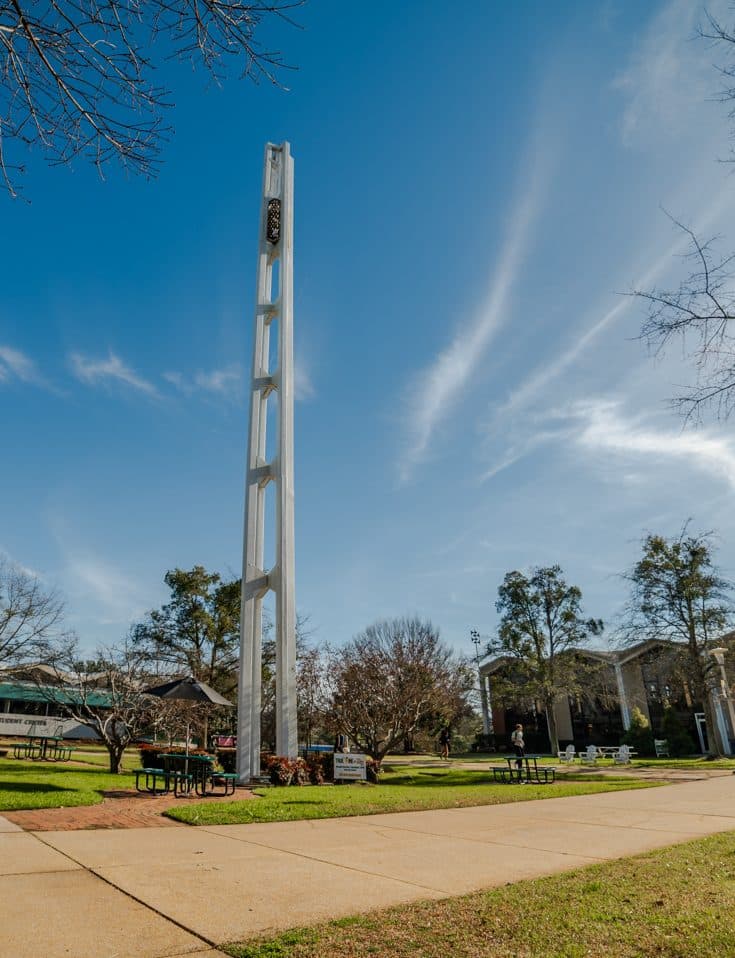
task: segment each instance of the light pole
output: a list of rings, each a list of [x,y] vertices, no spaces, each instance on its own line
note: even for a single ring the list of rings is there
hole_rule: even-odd
[[[725,666],[725,655],[727,650],[723,647],[711,649],[710,653],[718,666],[720,671],[719,686],[719,692],[717,704],[720,715],[723,719],[723,701],[726,705],[729,721],[730,735],[722,735],[724,751],[728,754],[732,754],[731,740],[735,737],[735,710],[729,688]],[[722,721],[722,725],[726,726],[728,724]]]
[[[475,656],[478,672],[478,677],[480,686],[481,706],[481,710],[483,726],[483,735],[488,736],[492,733],[492,723],[488,704],[487,685],[480,669],[480,649],[481,637],[480,632],[474,629],[470,631],[471,642],[475,645]]]

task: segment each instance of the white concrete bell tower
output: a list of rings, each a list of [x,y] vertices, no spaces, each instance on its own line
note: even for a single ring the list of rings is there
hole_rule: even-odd
[[[242,584],[240,671],[238,697],[238,777],[243,784],[260,774],[260,759],[262,599],[269,590],[275,593],[276,667],[276,753],[296,758],[297,738],[295,651],[294,453],[293,284],[293,161],[287,141],[280,145],[266,144],[259,232],[254,347],[250,395],[250,412],[246,475]],[[266,512],[265,506],[266,486],[275,482],[275,564],[268,572],[264,568]],[[277,393],[277,442],[273,458],[268,462],[266,438],[269,396]],[[270,338],[274,323],[277,336],[277,357],[271,371]]]

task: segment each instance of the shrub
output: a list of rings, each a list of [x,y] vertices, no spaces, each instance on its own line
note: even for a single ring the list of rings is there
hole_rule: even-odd
[[[374,784],[378,784],[382,769],[380,761],[379,761],[369,757],[366,760],[366,775],[367,781]]]
[[[654,739],[649,721],[639,708],[633,707],[631,714],[631,724],[629,729],[625,733],[622,738],[622,742],[628,745],[633,749],[641,756],[650,756],[655,754]]]
[[[157,745],[139,744],[138,749],[142,768],[163,768],[159,758],[162,749]]]
[[[272,784],[277,786],[302,785],[309,783],[309,773],[306,762],[302,758],[291,759],[285,756],[269,755],[266,759],[265,768]]]
[[[679,715],[673,708],[667,707],[664,711],[662,724],[663,738],[667,740],[669,754],[673,757],[689,755],[696,751],[693,741]]]
[[[235,773],[237,770],[237,750],[233,747],[223,747],[215,749],[215,753],[218,761],[225,773]]]
[[[319,785],[323,784],[325,780],[324,769],[322,757],[313,754],[307,755],[306,762],[310,784]]]

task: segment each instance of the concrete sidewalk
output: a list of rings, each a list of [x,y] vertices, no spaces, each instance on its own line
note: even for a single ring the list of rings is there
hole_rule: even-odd
[[[330,820],[214,827],[26,833],[0,818],[0,953],[23,958],[171,958],[181,955],[214,958],[213,945],[399,903],[449,896],[629,855],[721,831],[735,830],[735,776],[648,789],[490,806]]]

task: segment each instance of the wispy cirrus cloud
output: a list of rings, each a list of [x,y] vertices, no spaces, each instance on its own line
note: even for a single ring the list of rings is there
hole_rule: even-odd
[[[189,376],[177,371],[170,371],[163,374],[163,378],[183,394],[190,395],[199,392],[235,402],[241,401],[243,394],[243,370],[240,364],[232,363],[224,367],[205,371],[198,371]]]
[[[100,359],[88,357],[76,352],[70,354],[69,361],[73,375],[81,382],[89,386],[120,384],[151,396],[159,395],[154,385],[137,374],[115,354],[111,350],[106,358]]]
[[[16,380],[31,384],[42,384],[42,378],[33,360],[22,351],[6,345],[0,345],[0,383],[8,383]]]
[[[307,366],[304,361],[297,357],[295,361],[294,372],[294,397],[296,401],[309,401],[315,397],[316,391]]]
[[[617,294],[617,302],[605,309],[599,310],[593,322],[578,329],[568,346],[557,355],[545,361],[511,391],[506,401],[496,409],[492,419],[491,426],[529,406],[535,400],[545,401],[551,386],[565,374],[596,344],[603,334],[623,319],[631,308],[639,307],[640,302],[630,295]],[[660,255],[651,257],[650,265],[635,278],[629,289],[634,290],[648,290],[656,287],[668,271],[680,264],[680,257],[686,252],[690,238],[675,226],[675,238]],[[732,185],[729,181],[723,185],[696,218],[693,227],[695,234],[706,235],[721,216],[735,207]],[[686,188],[682,188],[682,196],[686,196]],[[609,301],[609,292],[605,298]],[[648,361],[643,353],[643,360]]]
[[[416,466],[425,459],[436,429],[447,416],[481,362],[492,340],[508,319],[511,296],[528,250],[531,228],[540,213],[550,169],[551,146],[535,142],[527,163],[517,201],[508,223],[505,240],[492,275],[487,295],[471,322],[460,326],[450,344],[438,354],[430,364],[416,376],[408,394],[407,439],[404,451],[399,463],[399,473],[402,481],[408,480]]]
[[[244,397],[245,375],[242,365],[235,363],[221,368],[206,371],[198,371],[189,377],[178,371],[170,371],[163,374],[163,378],[180,392],[188,396],[198,393],[202,393],[240,403]],[[294,393],[296,401],[306,401],[314,397],[315,390],[307,368],[304,363],[297,358],[295,362],[294,375]]]
[[[626,95],[627,101],[621,116],[621,135],[625,144],[648,143],[671,137],[690,139],[694,129],[699,127],[704,104],[715,92],[716,79],[710,57],[704,55],[703,42],[698,33],[699,24],[706,24],[705,5],[686,0],[672,0],[655,15],[634,49],[626,68],[615,78],[614,85]],[[706,5],[707,12],[723,22],[728,22],[730,4],[725,0],[711,0]],[[690,142],[697,143],[695,136]]]
[[[605,453],[620,457],[642,457],[664,463],[677,458],[694,469],[719,476],[735,489],[735,443],[726,436],[710,431],[657,429],[641,416],[631,417],[624,414],[622,405],[619,401],[602,398],[578,402],[572,407],[571,416],[582,426],[574,435],[574,441],[580,447],[596,454]]]

